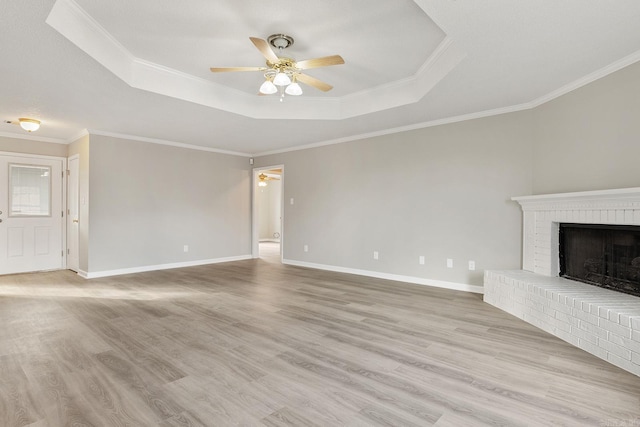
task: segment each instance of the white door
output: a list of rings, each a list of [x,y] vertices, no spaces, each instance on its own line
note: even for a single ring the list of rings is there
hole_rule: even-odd
[[[67,268],[72,270],[78,272],[79,268],[79,156],[70,157],[68,163],[67,186]]]
[[[0,274],[7,274],[34,271],[60,269],[64,267],[63,226],[63,161],[59,159],[0,155]]]

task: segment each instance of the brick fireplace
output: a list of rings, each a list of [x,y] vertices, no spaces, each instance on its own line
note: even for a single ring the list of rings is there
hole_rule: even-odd
[[[640,376],[640,297],[626,294],[559,277],[559,227],[560,223],[623,225],[640,225],[640,188],[517,197],[512,199],[521,205],[523,212],[523,270],[511,271],[485,271],[484,301],[508,312],[556,336],[621,368]]]

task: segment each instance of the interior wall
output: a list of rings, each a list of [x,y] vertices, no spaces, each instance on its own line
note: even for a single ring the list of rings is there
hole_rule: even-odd
[[[60,157],[67,157],[67,145],[33,140],[0,136],[0,151],[12,152],[24,154],[42,155]]]
[[[535,128],[534,175],[533,191],[538,194],[636,187],[640,186],[640,167],[638,161],[640,157],[640,62],[619,71],[534,109]]]
[[[241,256],[251,256],[251,224],[250,213],[251,175],[249,161],[243,157],[207,152],[96,135],[91,135],[90,172],[91,194],[89,250],[89,273],[184,262],[202,261]],[[183,246],[188,244],[188,252],[184,252]]]
[[[79,189],[78,193],[79,205],[78,213],[79,217],[78,229],[79,233],[78,237],[79,267],[80,271],[84,272],[88,272],[89,264],[89,204],[90,200],[89,181],[89,172],[90,136],[86,135],[73,142],[68,146],[67,156],[79,155]]]
[[[530,111],[516,113],[400,133],[346,143],[260,157],[256,159],[257,167],[284,163],[286,171],[284,225],[287,235],[284,241],[284,259],[289,260],[481,286],[483,269],[518,269],[521,263],[521,213],[517,204],[510,201],[511,196],[532,194],[532,123]],[[468,270],[468,260],[476,261],[476,271]],[[446,268],[447,257],[453,259],[453,268]],[[425,266],[418,263],[420,256],[425,256]],[[373,260],[373,251],[379,252],[379,260]],[[310,251],[304,252],[304,245],[308,245]]]
[[[281,224],[280,220],[281,214],[281,190],[282,186],[280,180],[271,180],[266,187],[258,187],[258,196],[257,200],[258,204],[259,226],[259,239],[262,241],[277,241],[280,239],[275,237],[275,233],[281,234]]]

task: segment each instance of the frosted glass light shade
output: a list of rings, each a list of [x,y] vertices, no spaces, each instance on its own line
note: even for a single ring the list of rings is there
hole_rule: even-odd
[[[289,95],[298,96],[302,94],[302,90],[299,84],[297,83],[293,83],[286,87],[285,93]]]
[[[273,81],[273,84],[277,86],[285,86],[290,84],[291,82],[290,78],[284,73],[280,72],[278,72],[275,77]]]
[[[268,95],[271,94],[276,93],[278,89],[277,88],[271,81],[267,80],[261,85],[261,86],[259,90],[260,93]]]
[[[19,121],[20,126],[25,130],[29,132],[35,131],[39,129],[40,125],[40,121],[34,119],[24,118],[20,118]]]

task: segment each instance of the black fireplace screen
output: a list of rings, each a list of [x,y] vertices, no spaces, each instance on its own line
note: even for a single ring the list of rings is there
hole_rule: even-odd
[[[562,223],[560,227],[560,276],[634,295],[640,296],[640,226],[599,225]]]

